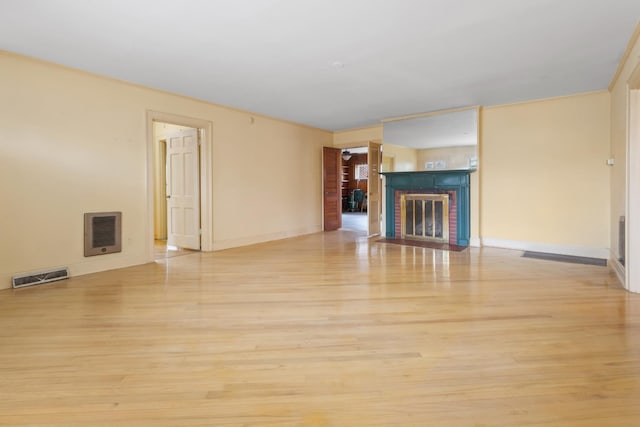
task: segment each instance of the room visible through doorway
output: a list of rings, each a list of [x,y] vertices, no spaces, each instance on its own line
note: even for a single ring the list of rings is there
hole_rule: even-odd
[[[368,147],[359,147],[355,148],[343,149],[341,157],[341,194],[342,216],[342,225],[341,229],[367,233],[368,229],[368,212],[367,208],[368,178]]]
[[[368,229],[368,217],[366,212],[343,212],[342,217],[342,225],[341,230],[346,230],[367,233]]]

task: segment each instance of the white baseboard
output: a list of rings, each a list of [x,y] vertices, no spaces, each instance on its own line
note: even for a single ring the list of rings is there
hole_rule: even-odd
[[[610,252],[609,248],[603,248],[576,246],[569,246],[535,242],[517,241],[484,237],[480,239],[482,246],[496,247],[501,248],[557,254],[603,259],[609,259]]]
[[[482,246],[482,242],[480,238],[478,237],[471,237],[469,241],[469,246],[474,247],[480,247]]]
[[[625,267],[619,262],[617,258],[613,257],[612,256],[609,260],[608,264],[610,267],[615,273],[618,279],[618,280],[623,287],[625,287]]]
[[[217,240],[213,242],[213,249],[214,251],[227,249],[272,241],[278,240],[310,234],[323,231],[320,225],[316,227],[309,227],[301,229],[260,235],[243,238]]]

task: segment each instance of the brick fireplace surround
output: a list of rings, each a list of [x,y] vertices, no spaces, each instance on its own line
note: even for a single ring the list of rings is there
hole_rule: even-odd
[[[386,238],[400,238],[400,195],[405,194],[449,194],[449,243],[468,247],[470,235],[470,200],[469,193],[470,183],[469,170],[449,170],[447,171],[390,172],[380,173],[386,177],[386,204],[385,208],[386,220]]]

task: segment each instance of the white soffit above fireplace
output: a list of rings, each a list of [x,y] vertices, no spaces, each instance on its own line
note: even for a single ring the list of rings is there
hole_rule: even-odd
[[[466,146],[476,146],[478,137],[477,133],[478,125],[478,112],[476,108],[470,109],[398,120],[387,121],[383,122],[383,140],[385,144],[393,144],[418,149],[425,149]]]

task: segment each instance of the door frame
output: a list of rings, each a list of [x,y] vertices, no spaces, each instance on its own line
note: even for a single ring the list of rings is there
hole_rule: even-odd
[[[159,173],[156,169],[154,179],[154,185],[161,187],[159,188],[155,188],[156,191],[153,197],[157,196],[163,202],[159,204],[157,199],[154,199],[154,239],[161,240],[167,240],[167,234],[168,230],[167,219],[166,186],[166,173]],[[154,165],[165,165],[166,170],[166,139],[159,139],[154,134],[156,155],[158,156],[158,160],[154,159]],[[156,219],[160,223],[161,227],[160,233],[158,233]]]
[[[367,160],[369,159],[370,151],[369,152],[370,143],[380,144],[380,159],[382,159],[382,141],[377,139],[370,139],[372,140],[367,140],[355,142],[350,142],[337,144],[331,147],[340,149],[345,150],[357,148],[367,148]],[[385,183],[383,179],[379,182],[380,200],[380,204],[384,203],[384,187]],[[382,213],[381,211],[380,216],[381,224],[380,222],[381,231],[384,230],[384,209],[382,206]],[[369,219],[369,210],[367,206],[367,235],[368,233],[369,227],[368,223]],[[379,176],[382,178],[384,176]],[[382,235],[382,232],[379,234]],[[324,206],[323,211],[324,213]]]
[[[369,141],[367,155],[367,164],[369,165],[369,169],[367,197],[367,212],[368,236],[380,236],[382,233],[382,226],[381,222],[383,209],[383,184],[380,173],[380,170],[382,158],[382,143]],[[372,167],[372,153],[374,149],[377,149],[377,163],[373,169]],[[372,198],[370,195],[371,193],[372,183],[374,179],[377,190],[376,198]],[[377,202],[377,209],[371,209],[371,201]],[[377,223],[376,230],[372,230],[372,219],[377,218],[373,223]],[[373,211],[375,215],[371,215]]]
[[[631,292],[640,293],[640,268],[638,263],[640,259],[640,222],[636,220],[640,215],[640,189],[638,183],[640,179],[640,63],[632,73],[627,83],[627,130],[626,153],[626,168],[625,239],[625,256],[624,287]]]
[[[161,122],[199,129],[201,142],[200,149],[200,210],[201,232],[201,251],[213,251],[213,245],[212,178],[213,155],[213,123],[210,121],[163,112],[147,110],[146,115],[147,149],[146,179],[147,195],[147,217],[145,234],[147,239],[147,260],[153,261],[154,257],[154,204],[155,182],[155,155],[156,145],[154,139],[153,122]]]

